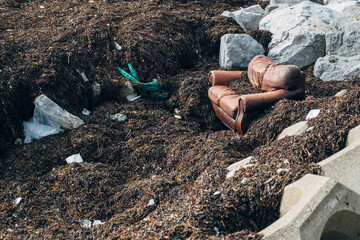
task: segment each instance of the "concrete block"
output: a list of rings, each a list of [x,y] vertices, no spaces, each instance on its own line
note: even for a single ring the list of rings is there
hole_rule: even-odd
[[[234,163],[227,167],[227,169],[229,172],[226,177],[226,179],[227,179],[233,176],[237,170],[238,170],[243,167],[246,167],[250,162],[253,158],[254,157],[250,156],[238,162]]]
[[[292,240],[310,240],[359,239],[360,233],[360,195],[351,190],[345,186],[327,177],[308,174],[299,180],[289,185],[285,188],[280,210],[282,217],[274,223],[260,232],[265,240],[291,239]]]
[[[335,180],[341,183],[359,194],[360,194],[360,144],[353,144],[338,152],[326,159],[318,163],[321,167],[323,171],[325,176]]]
[[[303,121],[296,123],[291,126],[284,129],[283,130],[279,135],[277,138],[277,140],[281,140],[283,138],[287,136],[300,135],[307,130],[309,126],[308,126],[307,122],[309,121]]]
[[[360,125],[350,130],[347,137],[346,143],[346,147],[351,145],[354,144],[360,144]]]
[[[37,108],[41,111],[42,115],[49,119],[51,121],[62,127],[64,129],[72,129],[77,128],[84,124],[83,120],[78,117],[73,115],[64,109],[62,108],[49,98],[46,95],[42,94],[35,99],[34,103]]]

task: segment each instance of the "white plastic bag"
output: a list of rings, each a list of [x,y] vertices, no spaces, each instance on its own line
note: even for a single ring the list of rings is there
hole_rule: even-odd
[[[33,141],[33,139],[39,139],[43,137],[51,135],[56,134],[63,131],[58,124],[52,121],[43,114],[39,107],[35,106],[34,113],[33,117],[28,121],[24,121],[23,123],[24,131],[25,138],[24,143],[29,143]]]

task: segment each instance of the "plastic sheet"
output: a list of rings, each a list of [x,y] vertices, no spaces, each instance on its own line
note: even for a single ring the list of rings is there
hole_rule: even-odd
[[[28,121],[24,121],[23,123],[24,131],[25,138],[24,143],[29,143],[33,141],[33,139],[39,139],[43,137],[51,135],[56,134],[63,131],[58,124],[48,118],[44,115],[39,107],[35,106],[34,113],[33,117]]]

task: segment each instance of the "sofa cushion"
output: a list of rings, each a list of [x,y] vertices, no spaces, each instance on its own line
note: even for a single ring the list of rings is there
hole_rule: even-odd
[[[238,110],[239,102],[241,95],[227,95],[229,96],[225,96],[220,99],[220,108],[225,112],[231,117],[235,119]]]
[[[262,55],[258,55],[253,58],[250,62],[248,66],[248,78],[251,84],[256,87],[261,88],[264,76],[269,67],[277,64],[273,62],[270,58],[267,57]]]
[[[213,86],[208,89],[208,96],[209,98],[214,104],[219,105],[219,102],[222,97],[229,95],[235,95],[235,92],[230,88],[225,86],[217,85],[218,86]]]
[[[299,67],[294,65],[273,65],[269,67],[264,75],[263,80],[262,87],[262,91],[267,92],[279,89],[293,90],[299,88],[302,82],[300,78],[301,78],[301,71]]]

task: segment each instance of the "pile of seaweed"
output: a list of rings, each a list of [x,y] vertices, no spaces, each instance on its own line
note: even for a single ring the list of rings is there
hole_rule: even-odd
[[[211,87],[206,74],[213,69],[218,69],[217,58],[219,37],[224,33],[243,32],[233,21],[219,17],[222,11],[240,8],[238,1],[172,1],[41,1],[10,1],[1,8],[4,27],[1,31],[1,55],[0,123],[1,129],[0,180],[0,238],[114,239],[260,239],[258,232],[278,218],[280,201],[284,187],[308,173],[321,174],[321,170],[316,164],[344,147],[347,134],[350,129],[360,124],[360,77],[342,82],[323,82],[312,75],[312,66],[305,68],[307,98],[302,101],[282,100],[258,116],[251,124],[247,135],[240,136],[227,129],[216,117],[207,96],[207,89]],[[14,139],[23,137],[21,123],[32,115],[32,101],[39,93],[45,93],[60,105],[83,119],[86,123],[79,128],[43,138],[28,144],[13,145]],[[128,62],[132,63],[145,83],[155,78],[169,93],[169,98],[164,100],[143,97],[130,103],[119,91],[126,81],[116,70],[116,66],[125,67]],[[284,128],[303,120],[311,109],[320,109],[320,115],[307,123],[313,128],[301,135],[275,140]],[[228,165],[253,155],[250,165],[237,171],[233,177],[226,179]],[[245,75],[230,84],[239,93],[256,92]],[[266,46],[271,36],[263,30],[250,33]],[[95,103],[90,92],[94,83],[100,83],[102,91],[101,97]],[[80,152],[85,162],[66,164],[66,157]],[[126,114],[127,118],[123,123],[109,117],[116,113]],[[83,107],[90,108],[90,116],[80,115]],[[348,92],[339,98],[333,95],[344,88]],[[88,81],[83,80],[78,71],[86,73]],[[242,2],[241,6],[251,5],[256,2]]]

